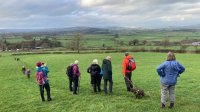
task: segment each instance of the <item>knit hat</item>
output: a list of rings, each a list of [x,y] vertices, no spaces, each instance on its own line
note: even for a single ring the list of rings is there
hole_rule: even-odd
[[[39,67],[43,64],[41,62],[37,62],[36,65],[38,67]]]

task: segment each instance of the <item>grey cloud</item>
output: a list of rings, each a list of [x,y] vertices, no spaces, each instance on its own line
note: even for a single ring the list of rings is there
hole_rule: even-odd
[[[180,21],[180,25],[181,24],[198,23],[197,19],[200,19],[199,11],[198,7],[200,7],[200,0],[103,0],[97,4],[83,5],[82,2],[84,0],[9,0],[3,1],[5,0],[0,0],[1,4],[0,5],[0,21],[1,27],[51,27],[78,26],[85,25],[85,26],[89,25],[94,26],[111,25],[111,26],[115,25],[128,26],[145,26],[158,25],[156,26],[163,25],[170,25],[179,22],[178,19],[187,18],[183,21]]]

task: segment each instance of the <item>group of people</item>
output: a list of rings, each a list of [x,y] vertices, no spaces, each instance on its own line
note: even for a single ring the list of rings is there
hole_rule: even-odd
[[[169,108],[173,108],[174,106],[175,92],[175,86],[177,82],[177,77],[179,77],[185,70],[185,68],[177,61],[176,60],[175,54],[172,52],[168,52],[166,61],[165,61],[157,67],[157,72],[160,77],[161,91],[161,108],[166,108],[166,104],[167,94],[169,92],[170,101],[170,105]],[[100,92],[101,90],[101,81],[103,76],[104,84],[104,90],[105,94],[112,94],[113,82],[112,75],[112,71],[111,56],[106,56],[106,58],[102,60],[102,64],[101,68],[100,66],[97,59],[93,60],[91,65],[87,68],[87,72],[90,73],[91,79],[91,83],[94,92]],[[134,59],[127,51],[122,62],[122,72],[125,82],[127,90],[127,91],[131,91],[131,90],[133,86],[131,82],[132,73],[136,68],[136,64]],[[79,84],[79,78],[81,74],[78,65],[79,61],[77,60],[76,60],[67,67],[66,73],[68,77],[69,81],[69,90],[73,92],[74,95],[77,95]],[[44,92],[42,88],[45,88],[47,91],[47,96],[48,100],[51,100],[50,93],[50,89],[47,77],[47,73],[44,66],[43,67],[41,62],[40,62],[35,65],[37,65],[37,73],[39,72],[38,71],[42,71],[44,76],[46,79],[44,83],[40,84],[38,83],[40,90],[42,101],[44,101]],[[109,82],[109,87],[108,86],[107,88],[108,84]],[[108,93],[108,88],[109,88],[109,92]]]

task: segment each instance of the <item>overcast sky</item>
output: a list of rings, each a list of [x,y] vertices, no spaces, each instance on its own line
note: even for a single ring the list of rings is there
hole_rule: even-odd
[[[0,0],[0,28],[51,28],[70,27],[79,26],[102,27],[114,26],[129,27],[141,27],[154,28],[174,26],[184,26],[200,24],[200,0]]]

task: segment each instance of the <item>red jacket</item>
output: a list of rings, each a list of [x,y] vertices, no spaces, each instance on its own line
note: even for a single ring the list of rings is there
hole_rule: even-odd
[[[127,56],[125,56],[122,63],[122,74],[125,75],[125,73],[129,72],[133,72],[126,69],[128,65],[129,59],[133,58],[129,55]]]

